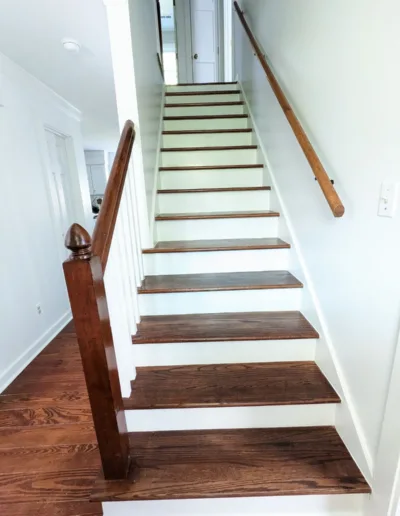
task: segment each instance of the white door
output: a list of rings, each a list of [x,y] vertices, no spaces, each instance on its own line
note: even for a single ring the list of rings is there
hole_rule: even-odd
[[[64,246],[65,233],[74,221],[74,212],[72,202],[72,191],[71,193],[67,150],[65,138],[49,130],[46,130],[46,136],[48,149],[51,177],[52,180],[51,185],[54,214],[55,214],[56,230],[59,235],[59,242],[60,246]],[[66,250],[62,254],[66,256],[70,253]]]
[[[218,65],[219,56],[218,53],[218,8],[217,4],[218,0],[191,0],[192,50],[193,74],[193,82],[198,83],[202,83],[217,82],[219,74]]]

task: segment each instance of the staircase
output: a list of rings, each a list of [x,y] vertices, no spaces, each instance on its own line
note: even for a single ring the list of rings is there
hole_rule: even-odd
[[[124,400],[131,450],[132,467],[127,479],[111,481],[100,478],[95,486],[93,501],[197,500],[183,512],[175,511],[170,514],[201,514],[199,499],[245,498],[244,505],[233,501],[227,514],[313,514],[359,514],[366,494],[370,489],[335,429],[335,411],[341,400],[314,361],[319,334],[301,312],[303,283],[291,273],[292,253],[290,242],[280,239],[283,227],[278,202],[270,185],[266,168],[238,84],[186,85],[167,87],[155,225],[156,246],[143,252],[146,276],[139,290],[141,321],[133,338],[133,352],[137,373],[130,398]],[[141,514],[128,504],[125,514]],[[216,515],[219,501],[214,500],[210,506]],[[168,514],[164,506],[159,514]],[[261,512],[252,512],[256,505]]]

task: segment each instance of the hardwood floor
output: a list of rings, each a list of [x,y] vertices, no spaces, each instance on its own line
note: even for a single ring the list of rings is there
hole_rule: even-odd
[[[144,255],[145,254],[196,252],[228,251],[241,250],[256,250],[279,249],[289,249],[291,245],[278,238],[256,238],[252,239],[231,239],[180,241],[174,241],[158,242],[155,247],[143,250]]]
[[[100,462],[78,347],[72,324],[69,324],[15,380],[0,396],[0,514],[10,516],[98,516],[103,514],[101,504],[88,501],[100,468]]]

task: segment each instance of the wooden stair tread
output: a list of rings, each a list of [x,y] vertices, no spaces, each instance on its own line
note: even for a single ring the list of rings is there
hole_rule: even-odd
[[[186,292],[219,291],[246,290],[277,289],[294,288],[302,288],[303,284],[287,271],[267,271],[265,272],[210,273],[202,274],[168,275],[146,276],[141,286],[137,291],[141,294],[169,293]]]
[[[260,496],[323,495],[370,493],[370,488],[333,427],[184,431],[136,433],[130,434],[132,448],[133,466],[126,481],[105,481],[100,477],[96,483],[91,497],[95,501],[114,501],[250,497]]]
[[[138,367],[136,378],[132,383],[132,392],[130,398],[124,400],[124,408],[132,410],[155,409],[198,408],[287,405],[319,404],[324,403],[340,403],[339,397],[314,362],[277,362],[275,363],[245,363],[205,365]]]
[[[243,129],[215,129],[193,130],[167,130],[163,131],[162,135],[175,135],[196,134],[210,134],[233,133],[249,133],[253,132],[253,128],[245,128]]]
[[[279,217],[279,213],[274,211],[267,210],[265,211],[248,211],[226,212],[214,212],[192,213],[174,213],[160,214],[156,215],[155,220],[158,221],[165,221],[188,220],[211,219],[221,219],[244,218],[260,218]]]
[[[264,168],[264,164],[246,164],[242,165],[222,165],[188,166],[180,166],[160,167],[159,170],[162,171],[193,171],[212,170],[216,170],[247,169],[251,169]]]
[[[229,313],[150,316],[144,316],[138,325],[137,333],[132,339],[135,344],[186,342],[201,342],[275,340],[318,338],[319,336],[317,332],[299,311],[285,311],[273,312],[251,312]]]
[[[219,151],[242,150],[255,150],[259,147],[256,145],[244,145],[240,146],[220,146],[198,147],[181,147],[171,148],[173,147],[165,148],[161,148],[161,152],[192,152],[215,151]]]
[[[146,254],[171,253],[194,252],[236,251],[247,250],[261,250],[284,249],[291,248],[289,244],[278,238],[274,238],[234,239],[199,240],[177,241],[172,241],[158,242],[154,248],[144,249],[142,253]]]
[[[184,189],[162,189],[157,191],[158,194],[170,194],[193,193],[210,193],[233,192],[241,192],[264,191],[270,191],[272,187],[264,186],[259,187],[233,187],[211,188]]]
[[[247,118],[250,116],[247,114],[220,114],[216,115],[199,115],[177,116],[164,116],[163,119],[168,121],[179,120],[193,120],[216,119],[228,119],[243,118]]]
[[[240,91],[236,89],[237,90],[214,90],[208,91],[210,90],[191,92],[192,91],[178,92],[166,92],[165,95],[168,96],[189,96],[216,95],[229,95],[233,94],[238,95],[240,94]]]
[[[165,108],[184,108],[189,107],[187,108],[194,107],[207,107],[230,106],[235,106],[244,105],[244,101],[234,101],[230,102],[213,102],[191,103],[165,103]]]
[[[198,86],[211,85],[209,86],[218,85],[227,85],[238,84],[238,81],[230,81],[226,82],[216,82],[196,83],[195,82],[189,83],[178,83],[177,86]],[[218,91],[224,92],[224,90],[215,90]],[[237,90],[238,92],[240,91],[238,90]]]

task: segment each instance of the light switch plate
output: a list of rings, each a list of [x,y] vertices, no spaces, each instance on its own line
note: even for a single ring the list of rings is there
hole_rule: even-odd
[[[398,188],[398,184],[390,181],[386,181],[382,183],[380,197],[379,202],[378,215],[384,217],[394,217],[397,207]]]

